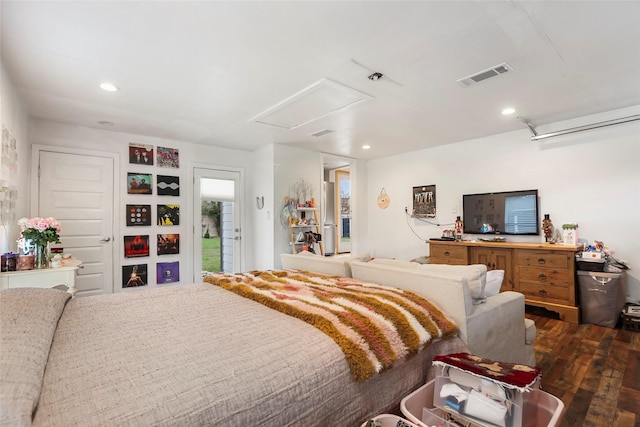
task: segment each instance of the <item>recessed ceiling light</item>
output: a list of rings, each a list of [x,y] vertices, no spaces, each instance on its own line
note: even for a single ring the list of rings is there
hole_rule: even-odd
[[[113,92],[115,92],[119,90],[119,88],[113,84],[111,83],[106,82],[101,84],[100,83],[100,88],[106,91]]]
[[[370,145],[366,145],[366,144],[362,146],[362,149],[367,150],[371,148],[371,147]]]
[[[510,115],[514,113],[515,113],[515,109],[510,107],[503,109],[502,112],[503,115]]]

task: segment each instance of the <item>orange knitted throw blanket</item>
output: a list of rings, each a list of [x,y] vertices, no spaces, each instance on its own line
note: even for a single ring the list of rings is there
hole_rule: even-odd
[[[363,283],[352,279],[294,270],[281,271],[255,271],[233,275],[222,274],[205,277],[204,281],[216,285],[286,314],[302,320],[316,327],[332,338],[343,350],[355,380],[361,382],[390,367],[397,361],[417,353],[430,345],[433,339],[455,337],[457,330],[455,323],[429,301],[411,292],[369,283]]]

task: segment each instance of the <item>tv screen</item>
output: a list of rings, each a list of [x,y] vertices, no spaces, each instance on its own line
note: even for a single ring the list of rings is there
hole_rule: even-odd
[[[496,234],[519,235],[539,235],[538,190],[524,190],[518,191],[463,195],[463,232],[467,234]]]

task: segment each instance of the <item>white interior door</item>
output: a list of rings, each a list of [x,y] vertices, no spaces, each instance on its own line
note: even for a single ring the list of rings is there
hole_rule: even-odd
[[[38,150],[38,196],[37,215],[43,217],[53,217],[61,223],[62,229],[60,246],[68,253],[83,262],[76,278],[77,295],[93,295],[113,292],[114,198],[114,158],[89,155]]]
[[[194,234],[193,238],[194,246],[194,281],[200,281],[203,270],[203,240],[201,223],[203,223],[201,206],[203,201],[209,201],[220,202],[220,272],[233,273],[242,271],[241,211],[242,207],[241,201],[242,175],[240,171],[194,167],[194,204],[193,208]]]

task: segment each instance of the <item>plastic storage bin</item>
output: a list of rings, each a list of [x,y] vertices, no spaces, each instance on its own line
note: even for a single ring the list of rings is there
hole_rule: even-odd
[[[625,273],[614,273],[583,271],[577,271],[578,277],[580,296],[580,303],[583,322],[598,325],[615,328],[626,300],[626,286]]]
[[[390,414],[382,414],[373,418],[372,420],[377,421],[383,427],[419,427],[415,425],[415,424],[396,415]],[[369,421],[365,421],[360,427],[366,427],[369,425]]]
[[[564,405],[562,401],[556,397],[539,389],[534,389],[529,392],[524,393],[522,427],[554,427],[559,424],[564,409]],[[433,404],[435,384],[434,379],[402,399],[401,404],[401,412],[407,419],[420,427],[429,427],[432,425],[422,422],[421,417],[425,408],[433,408]]]
[[[504,388],[489,378],[482,378],[454,367],[438,366],[436,372],[434,398],[433,402],[436,407],[441,408],[446,412],[453,414],[457,418],[470,421],[479,426],[522,427],[524,392],[513,389]],[[444,397],[440,390],[444,391],[446,387],[452,387],[460,392],[464,392],[465,400],[459,404],[453,395]],[[539,379],[532,387],[539,388]]]
[[[638,314],[640,311],[640,306],[636,305],[630,305],[625,307],[622,313],[622,327],[627,330],[638,332],[640,332],[640,314]]]

